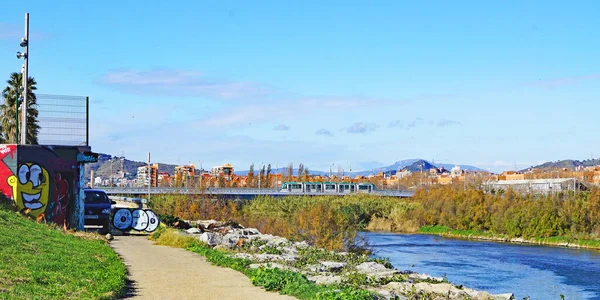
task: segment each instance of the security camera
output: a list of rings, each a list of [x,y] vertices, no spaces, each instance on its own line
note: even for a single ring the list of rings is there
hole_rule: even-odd
[[[26,47],[28,45],[28,41],[24,38],[22,38],[21,41],[20,46],[22,47]]]
[[[19,52],[17,52],[16,57],[19,59],[26,57],[26,54]]]

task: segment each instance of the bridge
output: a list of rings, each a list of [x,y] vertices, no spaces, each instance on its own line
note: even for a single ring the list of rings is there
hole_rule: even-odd
[[[283,192],[278,189],[266,188],[261,189],[253,188],[208,188],[204,189],[192,188],[162,187],[155,187],[151,188],[145,187],[97,187],[110,195],[135,195],[162,194],[207,195],[219,195],[231,197],[250,198],[258,196],[271,196],[275,197],[296,196],[304,195],[313,196],[337,195],[341,196],[358,193],[334,193],[312,192]],[[414,192],[410,191],[384,190],[377,190],[366,193],[372,195],[394,197],[407,198],[413,196]]]

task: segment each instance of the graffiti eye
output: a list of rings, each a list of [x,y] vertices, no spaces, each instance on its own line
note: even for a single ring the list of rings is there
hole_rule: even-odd
[[[41,167],[37,165],[32,165],[30,168],[30,172],[29,179],[32,183],[34,187],[36,187],[43,183],[43,177]]]
[[[18,173],[18,177],[21,184],[24,184],[28,182],[29,178],[29,167],[26,165],[21,165],[19,168]]]

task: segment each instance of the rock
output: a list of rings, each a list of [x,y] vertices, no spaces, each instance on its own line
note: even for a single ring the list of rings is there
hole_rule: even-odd
[[[398,294],[392,291],[385,290],[385,289],[376,288],[370,287],[372,288],[367,288],[368,290],[378,294],[379,295],[384,299],[389,300],[393,299],[396,300],[408,300],[408,298],[401,294]]]
[[[299,255],[289,254],[284,254],[282,255],[281,256],[283,261],[294,263],[299,259],[300,259],[300,257]]]
[[[342,277],[337,275],[317,275],[313,276],[307,276],[307,279],[316,283],[317,284],[334,284],[341,283],[342,281]]]
[[[232,257],[238,258],[252,260],[254,260],[254,256],[252,254],[244,253],[237,253]]]
[[[344,262],[336,262],[326,261],[324,262],[320,262],[320,264],[323,270],[330,272],[338,272],[348,264]]]
[[[237,234],[229,233],[227,234],[225,234],[222,238],[221,244],[226,246],[230,249],[233,249],[237,245],[240,240],[240,239],[244,238],[244,237]]]
[[[215,227],[219,227],[222,226],[222,223],[215,220],[200,220],[196,221],[197,226],[198,225],[201,225],[205,227],[205,228],[209,228],[209,226],[211,230],[215,228]]]
[[[413,284],[408,282],[391,282],[382,287],[382,288],[386,290],[391,291],[396,293],[407,294],[413,293],[413,288],[414,286],[414,291],[418,293],[423,292],[429,294],[434,294],[439,295],[445,297],[444,299],[472,299],[473,296],[464,291],[449,283],[430,283],[422,282]]]
[[[284,260],[282,256],[281,255],[271,254],[255,254],[254,257],[255,260],[261,262],[280,261]]]
[[[300,252],[294,247],[283,247],[282,250],[282,252],[288,254],[296,255]]]
[[[511,293],[505,293],[503,294],[496,294],[490,295],[492,299],[497,300],[513,300],[515,299],[513,294]]]
[[[399,271],[394,269],[390,269],[386,268],[383,264],[381,264],[374,262],[364,262],[356,267],[356,272],[364,274],[368,276],[373,276],[377,278],[382,278],[391,276],[395,274],[399,273]]]
[[[108,241],[114,240],[113,239],[113,238],[112,234],[109,233],[105,235],[105,239]]]
[[[255,228],[246,228],[241,230],[243,235],[261,235],[261,233]]]
[[[267,242],[267,245],[272,246],[278,246],[283,244],[287,244],[289,241],[285,238],[277,236],[274,236],[270,234],[265,234],[261,235],[258,235],[258,238]]]
[[[191,234],[200,234],[204,232],[201,229],[197,228],[190,228],[186,230],[186,233]]]
[[[443,278],[439,277],[434,277],[429,275],[416,273],[411,273],[407,276],[411,279],[416,280],[426,280],[439,282],[443,282],[444,280]]]
[[[277,268],[282,270],[286,270],[295,272],[299,272],[300,271],[296,268],[289,266],[281,264],[275,263],[254,263],[256,264],[251,264],[247,267],[254,269],[259,268],[263,268],[272,269]]]
[[[212,232],[205,232],[200,235],[199,240],[206,243],[207,245],[211,246],[215,246],[221,243],[222,241],[222,236],[216,233]]]
[[[292,245],[297,249],[301,249],[306,248],[311,246],[306,242],[304,241],[300,242],[296,242]]]

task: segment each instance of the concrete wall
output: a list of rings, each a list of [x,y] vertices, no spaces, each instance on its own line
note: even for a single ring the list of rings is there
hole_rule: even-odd
[[[83,214],[84,184],[83,180],[85,163],[97,161],[97,154],[90,152],[90,147],[4,144],[0,146],[0,192],[14,201],[19,210],[38,219],[75,229],[83,230]]]

